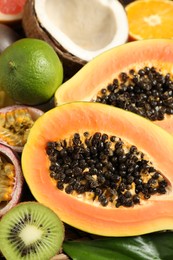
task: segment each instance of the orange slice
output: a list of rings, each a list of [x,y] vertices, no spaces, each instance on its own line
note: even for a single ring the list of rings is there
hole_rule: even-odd
[[[130,40],[136,40],[156,38],[173,38],[173,1],[167,0],[138,0],[131,3],[126,6],[126,10],[129,24],[129,34]]]

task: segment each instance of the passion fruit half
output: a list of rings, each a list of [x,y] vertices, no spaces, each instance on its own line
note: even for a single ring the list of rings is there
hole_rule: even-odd
[[[30,130],[34,123],[37,119],[39,117],[44,113],[42,110],[32,107],[19,105],[15,105],[6,107],[0,109],[0,142],[8,146],[12,149],[17,152],[22,152],[24,146],[27,140],[28,135]]]
[[[17,154],[8,147],[3,144],[0,143],[0,218],[8,211],[19,202],[21,196],[23,184],[23,177],[19,159]]]

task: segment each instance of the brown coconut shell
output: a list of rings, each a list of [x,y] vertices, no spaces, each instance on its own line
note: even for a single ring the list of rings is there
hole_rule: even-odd
[[[65,49],[63,47],[60,43],[55,40],[53,36],[48,33],[45,28],[42,27],[37,18],[37,16],[35,10],[35,1],[33,0],[27,0],[25,6],[24,6],[22,22],[23,29],[26,36],[26,37],[31,38],[35,38],[43,40],[47,42],[53,47],[63,64],[64,70],[64,77],[68,79],[70,77],[74,75],[78,70],[82,68],[85,63],[87,62],[77,57],[70,53]]]

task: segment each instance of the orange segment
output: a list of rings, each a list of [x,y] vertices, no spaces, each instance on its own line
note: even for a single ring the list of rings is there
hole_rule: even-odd
[[[156,38],[173,38],[173,1],[167,0],[138,0],[136,1],[131,3],[126,6],[126,10],[129,24],[129,35],[131,39],[136,40]]]

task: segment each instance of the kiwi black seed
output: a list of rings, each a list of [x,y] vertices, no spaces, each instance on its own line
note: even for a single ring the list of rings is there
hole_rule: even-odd
[[[0,250],[5,258],[8,260],[31,260],[48,260],[59,252],[64,238],[64,226],[62,222],[56,214],[52,210],[45,206],[37,202],[31,201],[20,203],[14,207],[4,215],[0,222]]]

